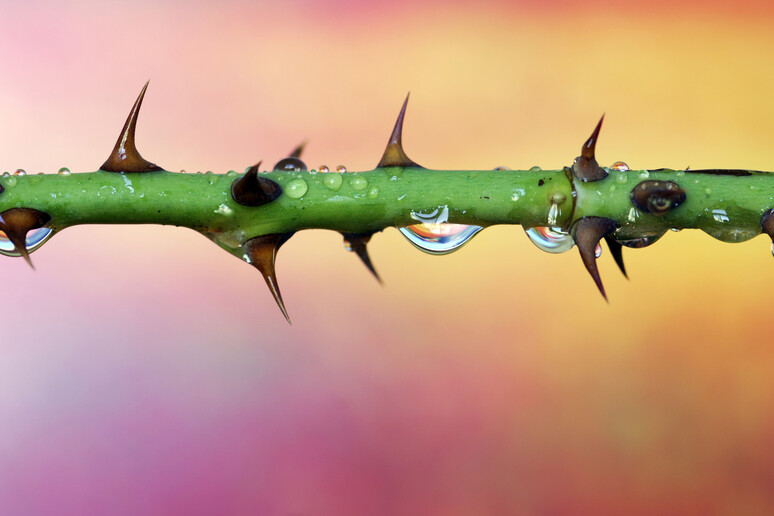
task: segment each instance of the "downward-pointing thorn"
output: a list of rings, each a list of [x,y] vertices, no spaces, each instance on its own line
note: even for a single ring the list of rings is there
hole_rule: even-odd
[[[624,264],[622,250],[623,246],[611,237],[609,236],[604,236],[605,240],[610,250],[612,256],[615,262],[618,266],[624,276],[628,279]]]
[[[148,80],[142,89],[129,114],[112,152],[100,169],[104,171],[123,173],[132,173],[149,172],[162,170],[162,168],[144,159],[137,150],[135,142],[135,133],[138,116],[149,82]]]
[[[374,233],[342,233],[345,242],[353,252],[355,252],[362,262],[373,275],[380,284],[383,284],[371,261],[370,257],[367,250],[367,244],[370,240],[373,234]]]
[[[279,308],[289,324],[292,324],[282,299],[276,276],[275,266],[276,254],[278,250],[292,235],[292,233],[285,233],[281,234],[273,234],[256,237],[247,241],[243,245],[243,249],[249,258],[252,265],[257,268],[264,278]]]
[[[47,213],[37,210],[29,208],[12,208],[0,213],[0,231],[4,232],[17,251],[34,270],[35,268],[30,258],[26,243],[26,237],[28,232],[32,230],[41,228],[52,219]]]
[[[580,219],[575,223],[571,231],[584,265],[594,281],[603,297],[607,302],[607,297],[597,267],[595,249],[600,240],[605,236],[613,232],[616,228],[616,224],[613,220],[602,217],[588,216]]]

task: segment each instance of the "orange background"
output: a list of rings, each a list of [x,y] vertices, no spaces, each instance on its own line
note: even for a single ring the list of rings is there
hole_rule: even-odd
[[[392,228],[374,237],[369,251],[386,285],[381,289],[332,232],[308,231],[296,235],[279,254],[278,278],[294,324],[288,327],[256,272],[189,230],[154,226],[99,226],[67,229],[34,254],[35,273],[20,260],[3,259],[2,332],[0,336],[0,504],[5,513],[324,514],[766,514],[774,511],[774,357],[770,303],[774,274],[767,236],[730,246],[695,230],[667,235],[654,247],[625,252],[631,282],[621,277],[606,251],[599,263],[611,304],[604,304],[574,251],[558,256],[541,253],[516,226],[486,229],[461,251],[442,258],[421,254]],[[261,158],[270,165],[306,138],[309,167],[345,165],[351,170],[371,169],[378,160],[406,91],[412,91],[403,140],[410,158],[433,169],[558,167],[569,164],[603,112],[607,115],[596,154],[603,165],[624,159],[631,167],[774,168],[774,22],[768,2],[580,2],[386,2],[377,4],[306,2],[2,2],[0,12],[0,170],[93,171],[104,161],[143,82],[152,78],[138,126],[138,147],[146,158],[170,170],[239,170]]]

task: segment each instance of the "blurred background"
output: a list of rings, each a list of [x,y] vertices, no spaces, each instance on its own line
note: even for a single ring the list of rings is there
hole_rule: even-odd
[[[732,246],[691,230],[668,234],[653,247],[625,252],[631,281],[620,276],[606,248],[599,264],[611,303],[605,304],[574,251],[548,255],[531,245],[520,227],[490,227],[457,253],[437,258],[416,251],[394,228],[374,236],[369,252],[385,283],[381,288],[333,232],[307,231],[296,235],[278,254],[279,282],[294,325],[288,327],[257,272],[191,230],[156,226],[85,226],[64,230],[33,255],[36,272],[21,260],[2,258],[2,332],[0,336],[0,506],[3,514],[760,514],[774,512],[774,353],[770,305],[774,272],[768,236]],[[260,159],[271,165],[306,138],[308,165],[371,170],[379,159],[407,90],[412,92],[402,141],[411,159],[435,169],[559,167],[570,164],[602,113],[607,113],[596,156],[605,165],[621,159],[638,168],[676,167],[774,169],[774,37],[770,2],[616,1],[389,2],[321,1],[40,2],[3,0],[0,11],[0,171],[93,171],[105,160],[141,86],[151,79],[138,127],[138,147],[145,157],[169,170],[238,171]]]

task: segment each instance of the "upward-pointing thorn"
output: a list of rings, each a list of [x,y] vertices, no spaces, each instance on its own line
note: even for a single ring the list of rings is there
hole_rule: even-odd
[[[608,174],[598,163],[595,158],[595,149],[600,130],[604,119],[604,114],[603,114],[592,134],[584,144],[581,150],[581,155],[575,161],[572,168],[574,175],[582,181],[597,181],[605,178]]]
[[[119,136],[114,148],[109,157],[100,168],[104,171],[122,173],[132,173],[149,172],[162,170],[162,168],[144,159],[137,150],[135,143],[135,133],[138,115],[149,81],[144,86],[134,104]]]
[[[386,148],[377,168],[394,167],[412,167],[423,168],[408,157],[402,147],[402,136],[403,124],[409,95],[407,94],[389,140]]]
[[[305,139],[304,141],[299,144],[288,156],[288,157],[293,158],[300,158],[307,142]]]
[[[595,251],[597,245],[602,238],[611,233],[616,229],[616,222],[608,218],[593,216],[588,216],[580,219],[575,223],[571,231],[576,244],[579,250],[582,261],[590,274],[605,300],[607,299],[596,264],[596,256]]]
[[[278,306],[289,324],[292,324],[284,304],[277,281],[275,269],[276,254],[278,250],[292,235],[292,233],[283,233],[265,235],[253,238],[244,243],[243,247],[249,259],[251,264],[259,270],[263,276]]]

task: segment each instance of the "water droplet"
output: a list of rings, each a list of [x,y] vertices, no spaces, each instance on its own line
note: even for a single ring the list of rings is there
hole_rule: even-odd
[[[524,230],[532,243],[542,250],[549,253],[556,254],[565,252],[569,250],[574,246],[574,242],[570,234],[561,230],[561,228],[555,227],[535,227]]]
[[[675,173],[676,176],[679,177],[683,177],[685,175],[685,171],[683,170],[677,170]]]
[[[67,176],[71,175],[71,171],[67,167],[63,167],[58,170],[58,175]]]
[[[612,170],[624,172],[629,170],[629,166],[624,162],[622,161],[617,161],[610,166],[610,170]]]
[[[499,166],[494,168],[495,171],[507,171],[512,170],[508,167],[503,166]]]
[[[15,173],[13,174],[16,176],[24,176],[26,175],[26,171],[22,169],[17,169]]]
[[[182,174],[187,174],[186,170],[185,169],[181,169],[180,172]]]
[[[600,244],[598,243],[595,249],[595,257],[598,258],[601,256],[602,252],[602,248]]]
[[[526,193],[524,188],[516,188],[513,193],[511,197],[511,200],[515,202],[524,197]]]
[[[10,173],[6,171],[6,172],[3,173],[3,177],[10,177]]]
[[[705,190],[704,189],[706,195],[709,196],[711,195],[712,191],[710,187],[706,187]]]
[[[272,169],[276,171],[295,172],[303,172],[307,171],[307,167],[305,163],[298,158],[294,157],[288,157],[278,161]]]
[[[354,176],[350,178],[349,183],[353,189],[358,191],[363,190],[368,187],[368,181],[364,177],[358,176]]]
[[[676,232],[680,232],[681,230],[681,228],[670,228],[670,231]]]
[[[617,182],[621,184],[626,184],[628,180],[628,176],[626,174],[622,173],[618,174],[617,173],[616,180]]]
[[[341,186],[343,181],[341,175],[331,174],[327,174],[323,179],[323,184],[329,189],[334,191],[338,191]]]
[[[237,172],[234,170],[230,170],[225,174],[228,176],[233,176],[237,175]]]
[[[720,209],[714,209],[712,210],[713,218],[716,222],[729,222],[729,218],[727,214],[726,210]]]
[[[26,244],[27,252],[31,253],[38,249],[54,234],[52,229],[43,227],[29,231],[26,236]],[[0,254],[12,257],[18,257],[22,254],[16,250],[15,247],[4,232],[0,231]]]
[[[11,176],[6,179],[5,184],[7,186],[12,187],[16,185],[17,181],[15,177]]]
[[[644,236],[630,238],[626,238],[622,239],[616,237],[616,241],[622,245],[629,248],[643,248],[653,244],[662,237],[665,231],[661,233],[656,233]]]
[[[308,185],[304,180],[300,179],[294,179],[283,186],[283,191],[287,196],[291,198],[296,199],[303,197],[306,193],[308,189]]]
[[[539,166],[533,166],[528,170],[532,172],[537,172],[542,171],[542,168]]]
[[[547,215],[547,221],[549,226],[556,226],[559,213],[559,208],[558,204],[552,202]]]
[[[379,190],[378,187],[373,187],[369,190],[368,195],[368,197],[371,198],[377,198],[379,194]]]
[[[340,165],[336,168],[336,172],[339,173],[346,173],[347,171],[346,167],[342,165]]]
[[[350,240],[344,239],[344,247],[346,251],[352,252],[353,250]]]
[[[450,253],[458,249],[473,238],[473,236],[483,229],[479,226],[448,223],[449,210],[447,206],[441,206],[430,213],[423,213],[411,212],[412,218],[421,222],[420,224],[399,228],[399,230],[413,245],[421,250],[430,254],[439,255]]]
[[[329,168],[325,165],[321,165],[318,169],[318,172],[321,173],[327,173],[329,172]]]
[[[641,170],[638,175],[640,179],[645,179],[649,178],[649,171],[645,170]]]

